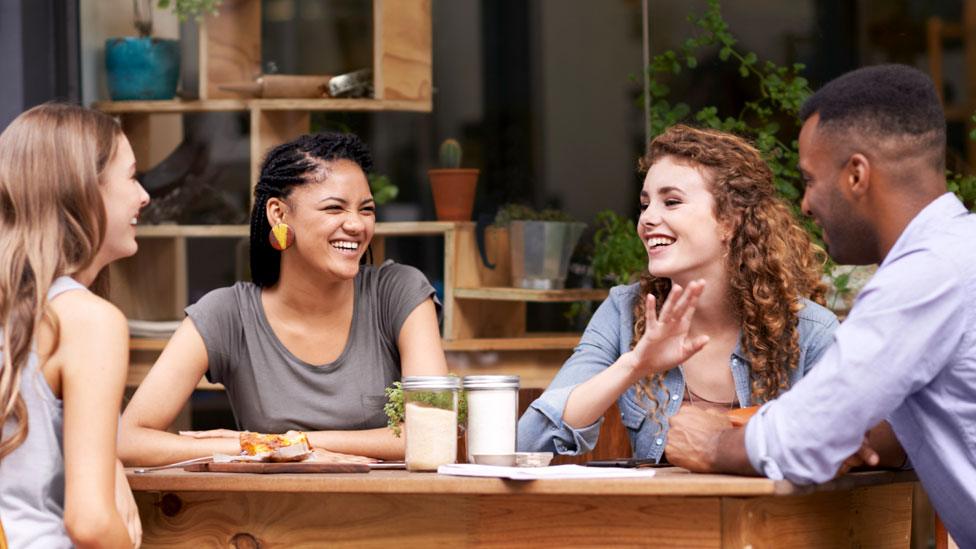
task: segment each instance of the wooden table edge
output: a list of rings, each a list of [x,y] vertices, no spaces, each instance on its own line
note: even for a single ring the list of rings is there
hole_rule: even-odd
[[[676,468],[659,470],[661,474],[645,479],[576,479],[517,481],[503,479],[447,476],[433,473],[408,473],[404,471],[373,471],[367,474],[263,474],[191,473],[178,470],[167,470],[138,475],[129,470],[127,476],[131,488],[138,492],[255,492],[310,493],[409,494],[496,495],[514,494],[563,495],[726,497],[789,496],[903,482],[913,482],[918,480],[913,471],[877,471],[854,473],[826,483],[806,486],[755,477],[691,474]]]

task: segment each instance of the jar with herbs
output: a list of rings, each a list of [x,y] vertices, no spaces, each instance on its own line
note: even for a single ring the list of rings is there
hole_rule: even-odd
[[[519,375],[475,375],[463,377],[463,386],[467,402],[466,446],[468,463],[475,463],[475,455],[514,455],[516,448],[516,433],[518,406]]]
[[[458,393],[462,380],[453,376],[406,376],[402,381],[406,445],[405,459],[407,471],[436,471],[439,465],[456,463],[458,431]]]

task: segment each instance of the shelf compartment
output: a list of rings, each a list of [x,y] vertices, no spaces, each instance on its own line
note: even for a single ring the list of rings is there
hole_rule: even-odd
[[[432,106],[429,101],[386,100],[370,99],[304,98],[302,99],[231,99],[185,100],[121,101],[101,101],[93,104],[92,108],[111,114],[151,114],[217,112],[243,112],[252,110],[273,111],[361,111],[365,112],[382,111],[430,112]]]
[[[568,333],[529,333],[524,336],[505,338],[480,338],[449,340],[443,340],[444,351],[528,351],[551,350],[565,351],[574,349],[579,341],[582,334]]]
[[[126,387],[138,387],[146,377],[152,367],[152,363],[132,362],[128,369],[126,383]],[[224,385],[209,382],[206,377],[202,377],[195,388],[198,390],[214,390],[219,391],[224,390]]]
[[[561,302],[598,301],[606,299],[609,290],[601,289],[591,289],[583,288],[577,289],[543,290],[528,289],[509,287],[483,287],[481,288],[455,288],[454,295],[456,299],[508,301],[539,302]]]

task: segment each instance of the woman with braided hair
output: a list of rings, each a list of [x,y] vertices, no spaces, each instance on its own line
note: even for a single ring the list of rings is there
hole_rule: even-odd
[[[661,461],[667,438],[667,418],[686,405],[723,412],[769,401],[801,379],[828,346],[838,320],[822,305],[825,288],[820,279],[823,256],[776,195],[771,172],[758,151],[742,138],[723,132],[676,125],[653,140],[640,166],[647,174],[640,196],[640,214],[637,231],[648,252],[647,269],[636,284],[615,287],[594,315],[572,357],[567,361],[544,394],[529,407],[519,424],[519,449],[576,455],[588,452],[595,447],[603,414],[616,400],[636,457]]]
[[[388,262],[380,266],[361,264],[375,229],[375,206],[366,177],[372,163],[366,146],[352,134],[324,133],[304,136],[269,150],[261,169],[251,217],[250,258],[252,280],[212,291],[186,310],[188,317],[173,336],[126,409],[121,424],[120,456],[129,464],[155,465],[218,453],[239,453],[238,431],[224,430],[171,434],[166,431],[202,377],[224,384],[239,429],[277,434],[292,429],[306,431],[323,459],[349,460],[359,456],[382,459],[403,459],[404,445],[386,426],[384,389],[405,375],[446,375],[446,362],[441,348],[434,289],[417,269]]]

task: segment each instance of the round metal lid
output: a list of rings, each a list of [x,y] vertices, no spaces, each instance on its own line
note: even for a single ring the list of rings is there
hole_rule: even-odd
[[[491,389],[518,389],[520,385],[520,377],[517,375],[472,375],[463,377],[463,388],[466,390]]]
[[[402,386],[404,390],[427,389],[458,390],[461,386],[461,379],[455,376],[407,376],[402,379]]]

